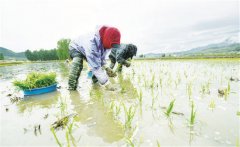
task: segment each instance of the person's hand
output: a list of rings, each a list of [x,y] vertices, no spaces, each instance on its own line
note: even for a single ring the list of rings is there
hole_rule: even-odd
[[[126,61],[126,65],[125,63],[126,67],[130,67],[131,66],[131,62]]]
[[[106,90],[111,91],[116,91],[117,89],[118,88],[114,87],[114,85],[109,82],[107,83],[106,83],[104,87],[105,87]]]
[[[118,75],[110,68],[109,67],[105,68],[105,69],[109,77],[116,77]]]

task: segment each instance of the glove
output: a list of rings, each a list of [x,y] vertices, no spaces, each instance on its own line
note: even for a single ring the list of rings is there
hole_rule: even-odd
[[[117,89],[118,88],[114,87],[113,83],[112,85],[109,81],[102,86],[104,86],[106,90],[111,91],[116,91]]]
[[[117,75],[112,69],[108,67],[104,67],[104,68],[106,71],[109,77],[116,77]]]
[[[131,66],[131,62],[126,61],[125,64],[126,67],[130,67]]]

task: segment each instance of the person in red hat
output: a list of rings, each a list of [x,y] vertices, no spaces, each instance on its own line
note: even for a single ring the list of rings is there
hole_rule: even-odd
[[[114,27],[105,26],[102,26],[98,27],[95,33],[84,35],[77,38],[71,41],[69,45],[69,53],[71,58],[73,59],[72,64],[70,68],[68,84],[69,88],[69,90],[76,90],[78,85],[78,80],[81,72],[83,68],[83,60],[86,60],[93,74],[92,79],[94,83],[98,82],[105,87],[110,90],[114,90],[114,88],[109,81],[108,76],[116,76],[114,72],[109,68],[105,66],[106,64],[106,56],[111,49],[115,46],[119,45],[120,43],[121,38],[121,34],[119,30],[118,29]]]

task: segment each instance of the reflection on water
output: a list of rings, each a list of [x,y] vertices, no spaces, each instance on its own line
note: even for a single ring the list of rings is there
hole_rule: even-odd
[[[70,97],[72,101],[73,108],[77,113],[79,117],[79,121],[83,124],[87,125],[89,129],[87,133],[91,136],[95,136],[102,137],[102,139],[106,142],[112,143],[113,142],[118,141],[123,138],[124,134],[123,129],[121,124],[120,124],[116,121],[114,119],[111,115],[108,115],[108,109],[104,105],[102,102],[100,94],[93,94],[90,100],[91,101],[84,102],[86,101],[81,101],[81,98],[79,92],[74,91],[76,92],[71,92]],[[99,91],[95,93],[101,93],[100,89]]]
[[[130,68],[124,68],[123,73],[109,80],[119,89],[116,91],[107,91],[102,87],[98,85],[92,84],[90,79],[87,79],[86,66],[80,75],[78,91],[68,91],[67,87],[68,65],[62,62],[26,64],[6,67],[0,67],[0,103],[1,107],[0,128],[0,134],[7,134],[0,136],[0,145],[20,145],[18,146],[29,145],[50,146],[57,145],[56,138],[62,146],[66,146],[69,144],[73,145],[94,146],[120,146],[128,144],[132,144],[144,146],[171,145],[194,146],[196,145],[201,146],[209,145],[214,146],[226,146],[235,145],[237,138],[239,138],[239,119],[236,113],[239,109],[238,103],[240,85],[238,81],[228,81],[232,77],[236,77],[240,79],[238,70],[239,60],[213,61],[198,60],[166,61],[135,61]],[[23,97],[21,92],[18,91],[13,87],[11,82],[15,79],[24,79],[28,73],[32,71],[47,72],[53,71],[57,73],[57,77],[59,89],[54,92],[37,96]],[[75,118],[68,122],[68,127],[53,132],[49,129],[53,123],[72,114],[76,114]],[[194,100],[197,109],[195,126],[190,127],[188,126],[191,113],[190,100]],[[166,108],[172,99],[177,99],[172,111],[181,113],[183,115],[171,114],[170,118],[166,118],[164,113]],[[227,98],[218,96],[218,88],[230,88]],[[24,99],[13,103],[10,99],[16,96]],[[130,121],[130,126],[126,128],[126,121]],[[189,88],[191,85],[191,94],[189,97]],[[209,108],[214,103],[214,110]],[[229,120],[227,126],[225,120]],[[132,113],[134,109],[137,113]]]
[[[17,102],[17,106],[18,108],[20,113],[23,113],[25,111],[31,111],[32,109],[51,108],[55,105],[56,105],[57,102],[60,95],[61,94],[57,91],[55,91],[53,92],[41,95],[29,96],[24,97],[24,99],[18,103]]]

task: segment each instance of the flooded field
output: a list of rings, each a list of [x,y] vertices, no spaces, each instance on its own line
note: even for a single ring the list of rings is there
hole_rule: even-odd
[[[1,107],[0,124],[0,146],[36,146],[137,146],[235,146],[240,144],[240,135],[239,131],[240,121],[239,110],[240,84],[239,59],[217,59],[215,60],[166,60],[134,61],[130,68],[123,68],[123,73],[114,78],[109,79],[117,87],[117,91],[107,91],[99,85],[93,85],[90,79],[87,78],[87,67],[84,68],[79,79],[79,86],[77,91],[67,91],[68,65],[61,62],[24,64],[11,66],[6,66],[0,67],[0,103]],[[58,87],[57,91],[43,95],[23,97],[23,94],[13,86],[12,81],[16,79],[24,79],[28,73],[33,71],[44,72],[54,71],[57,75]]]

